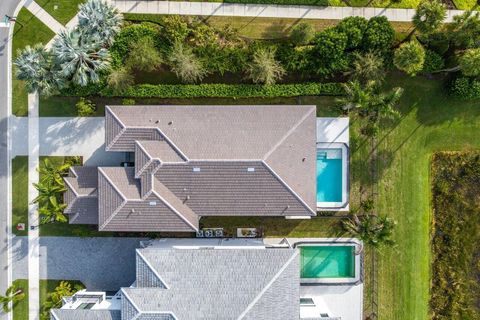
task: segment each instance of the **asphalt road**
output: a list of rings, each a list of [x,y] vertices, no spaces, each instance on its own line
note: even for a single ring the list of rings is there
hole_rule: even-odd
[[[6,26],[0,26],[0,265],[0,293],[3,294],[8,286],[9,280],[8,251],[9,240],[8,237],[8,231],[11,227],[8,222],[11,213],[11,209],[8,204],[8,197],[10,190],[11,177],[9,175],[10,160],[8,150],[8,118],[11,112],[9,109],[10,97],[9,91],[10,89],[9,84],[11,72],[9,63],[11,48],[11,40],[9,37],[10,28]],[[0,0],[0,18],[3,22],[4,15],[14,16],[17,7],[21,0]],[[0,314],[0,320],[5,320],[10,317],[4,314]],[[9,27],[13,28],[13,24]]]

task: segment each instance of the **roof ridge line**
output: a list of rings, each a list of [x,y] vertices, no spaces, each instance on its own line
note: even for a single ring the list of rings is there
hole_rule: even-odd
[[[111,215],[101,226],[99,224],[99,230],[103,229],[114,217],[125,205],[127,203],[127,199],[123,194],[115,185],[111,180],[105,173],[101,167],[97,167],[102,176],[107,180],[110,185],[120,196],[123,200],[119,207],[116,208]]]
[[[298,250],[294,250],[294,253],[280,269],[272,278],[267,284],[252,301],[242,313],[238,316],[237,320],[240,320],[244,318],[247,314],[260,299],[271,286],[280,276],[296,257],[298,256],[299,252]]]
[[[137,312],[137,314],[131,319],[133,320],[137,319],[141,313],[141,312],[136,304],[129,298],[127,293],[125,292],[125,288],[121,288],[120,290],[122,294],[122,299],[124,296],[133,307]]]
[[[120,137],[126,130],[126,126],[117,116],[111,109],[110,106],[105,106],[106,110],[107,111],[111,114],[120,125],[122,128],[119,133],[115,136],[109,144],[105,146],[105,150],[108,151],[112,146]]]
[[[170,289],[170,287],[162,278],[159,274],[152,266],[138,248],[136,250],[137,253],[140,257],[145,263],[149,269],[153,272],[158,279],[166,288],[166,289]],[[139,312],[142,312],[138,308]]]
[[[185,162],[188,162],[189,160],[189,159],[179,147],[174,143],[173,142],[159,127],[155,127],[168,144],[174,149]]]
[[[268,152],[264,155],[263,160],[267,160],[268,157],[285,141],[310,115],[314,110],[315,112],[315,108],[311,108],[313,109],[308,112],[306,112],[298,122],[291,128],[288,131]]]
[[[294,197],[298,200],[313,214],[312,216],[316,215],[316,212],[312,210],[302,198],[285,182],[266,162],[262,160],[262,162],[271,173],[289,190]]]

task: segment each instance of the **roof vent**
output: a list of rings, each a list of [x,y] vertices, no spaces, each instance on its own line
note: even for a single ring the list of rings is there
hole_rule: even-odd
[[[168,124],[168,125],[172,125],[173,123],[173,121],[169,121]]]
[[[156,120],[155,123],[158,124],[159,122],[159,120]]]
[[[150,201],[149,204],[151,206],[156,206],[157,202],[156,204],[156,201]]]
[[[247,170],[247,172],[254,172],[255,170],[255,168],[253,167],[248,167]]]
[[[194,167],[193,170],[193,172],[199,172],[202,170],[198,167]]]
[[[306,157],[303,157],[302,160],[302,162],[305,162],[306,161]]]

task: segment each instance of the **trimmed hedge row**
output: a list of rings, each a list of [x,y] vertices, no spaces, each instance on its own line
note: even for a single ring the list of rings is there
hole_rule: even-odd
[[[465,77],[461,77],[454,80],[452,84],[451,89],[452,93],[456,96],[463,99],[480,99],[480,79],[469,78]]]
[[[98,94],[105,97],[119,97],[117,96],[132,98],[247,98],[262,97],[266,98],[279,97],[311,96],[320,95],[342,95],[344,92],[341,83],[302,83],[300,84],[282,84],[268,85],[242,84],[210,84],[188,85],[173,85],[165,84],[157,85],[145,84],[135,85],[129,88],[124,92],[120,94],[113,92],[106,87],[88,88],[78,90],[77,88],[71,88],[62,91],[62,95],[73,96],[81,96],[86,94],[93,95]]]

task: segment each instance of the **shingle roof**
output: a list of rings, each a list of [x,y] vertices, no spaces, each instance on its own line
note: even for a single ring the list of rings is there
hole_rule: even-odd
[[[185,319],[265,319],[290,320],[299,318],[299,264],[298,251],[291,249],[223,249],[219,250],[159,249],[137,249],[137,258],[145,261],[149,268],[137,269],[137,284],[143,283],[142,279],[150,277],[152,272],[160,277],[168,288],[122,288],[125,301],[123,311],[124,319],[131,320],[124,315],[137,315],[145,312],[161,314],[172,313],[178,320]]]
[[[81,309],[51,309],[51,320],[121,320],[121,314],[120,310],[103,310]]]

